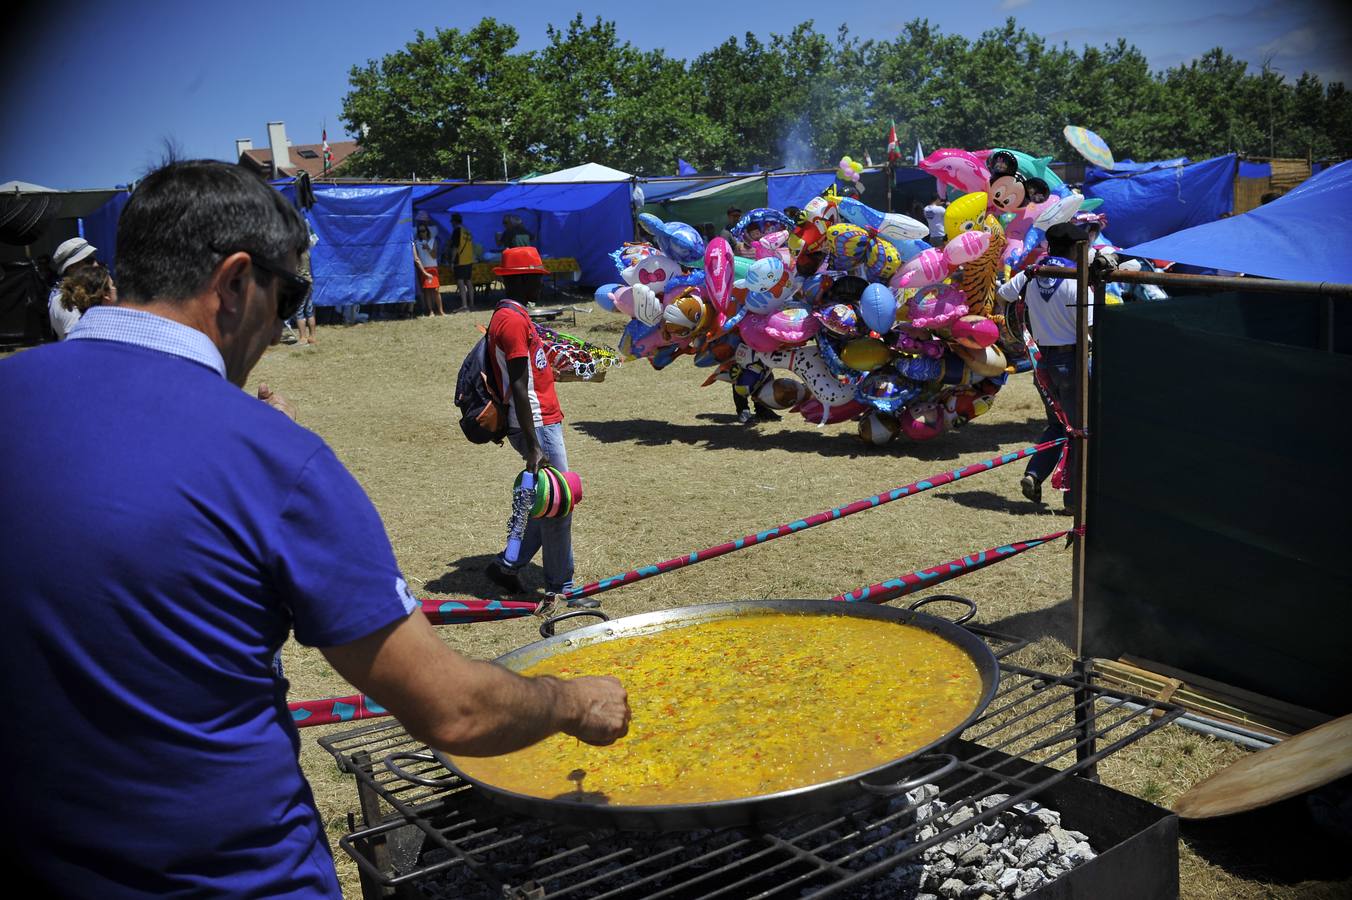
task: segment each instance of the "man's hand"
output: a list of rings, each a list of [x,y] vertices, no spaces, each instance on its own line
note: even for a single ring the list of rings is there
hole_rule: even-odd
[[[562,682],[563,687],[577,707],[578,717],[576,723],[564,729],[566,733],[590,744],[605,747],[627,734],[631,717],[626,691],[617,679],[609,676],[584,676]]]
[[[273,392],[266,383],[260,383],[257,394],[258,399],[275,409],[279,410],[294,421],[298,421],[296,406],[281,394]]]
[[[537,444],[527,449],[525,456],[526,469],[533,474],[537,474],[541,465],[545,464],[549,461],[542,450]]]

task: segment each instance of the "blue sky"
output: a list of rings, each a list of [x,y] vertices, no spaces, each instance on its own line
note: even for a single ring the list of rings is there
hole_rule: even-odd
[[[605,1],[574,8],[556,2],[375,4],[332,0],[323,3],[250,5],[149,0],[98,3],[50,0],[10,13],[0,43],[0,86],[5,125],[0,130],[0,181],[19,179],[62,189],[112,186],[138,177],[161,156],[164,138],[171,138],[187,156],[231,159],[236,137],[266,147],[266,122],[282,119],[293,143],[317,142],[326,119],[330,141],[345,138],[338,117],[350,67],[398,49],[419,29],[468,28],[488,13],[516,26],[522,50],[544,45],[546,23],[565,24],[575,10],[616,22],[621,37],[641,47],[661,47],[674,56],[693,57],[733,35],[783,33],[809,18],[828,35],[844,20],[855,34],[889,40],[912,18],[924,17],[944,31],[974,37],[1010,16],[1055,43],[1102,45],[1122,37],[1141,48],[1156,69],[1181,64],[1218,45],[1257,67],[1266,59],[1292,79],[1307,69],[1326,79],[1352,83],[1352,5],[1343,0],[1139,0],[1129,3],[1094,3],[1077,0],[943,0],[850,6],[788,0],[778,3],[685,2],[668,4]]]

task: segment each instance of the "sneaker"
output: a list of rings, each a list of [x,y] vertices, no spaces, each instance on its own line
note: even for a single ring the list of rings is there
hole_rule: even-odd
[[[521,593],[524,588],[520,575],[515,571],[502,566],[495,560],[488,564],[484,571],[487,578],[510,593]]]
[[[744,425],[751,424],[755,421],[755,417],[749,409],[744,409],[738,412],[738,419],[739,423]]]
[[[1041,504],[1041,485],[1034,479],[1032,475],[1027,474],[1020,480],[1020,486],[1024,497],[1035,504]]]

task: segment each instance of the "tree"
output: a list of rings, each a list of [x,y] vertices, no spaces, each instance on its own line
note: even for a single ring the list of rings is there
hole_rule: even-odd
[[[514,28],[486,17],[468,32],[438,29],[431,38],[421,31],[404,49],[350,71],[351,90],[343,100],[342,119],[350,133],[360,135],[361,150],[347,165],[357,175],[405,178],[415,174],[428,179],[464,174],[467,155],[477,173],[496,172],[506,150],[509,165],[523,166],[531,155],[509,136],[514,117],[530,94],[529,57],[510,53],[519,39]]]

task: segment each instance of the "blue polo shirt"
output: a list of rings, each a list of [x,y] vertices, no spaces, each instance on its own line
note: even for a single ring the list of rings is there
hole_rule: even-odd
[[[88,897],[165,896],[341,897],[330,853],[312,796],[298,764],[299,739],[286,706],[286,683],[272,674],[271,660],[291,629],[303,644],[322,647],[348,643],[401,619],[418,607],[400,574],[380,518],[361,488],[320,438],[226,381],[219,354],[204,335],[156,316],[128,309],[95,307],[63,343],[23,352],[0,363],[0,458],[5,468],[0,494],[0,620],[5,632],[0,679],[9,695],[0,754],[17,856],[51,895]]]

